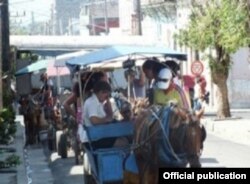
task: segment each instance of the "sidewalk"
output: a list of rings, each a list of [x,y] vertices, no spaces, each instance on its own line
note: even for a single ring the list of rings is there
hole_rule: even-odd
[[[51,171],[49,167],[49,162],[44,153],[44,149],[42,144],[33,146],[29,146],[25,148],[24,147],[25,142],[24,131],[23,116],[18,115],[16,116],[17,126],[17,131],[15,140],[15,144],[17,151],[17,155],[19,156],[22,163],[18,166],[17,167],[16,180],[17,178],[17,184],[53,184],[53,177]]]
[[[206,113],[204,117],[201,121],[202,123],[205,127],[207,131],[208,132],[224,139],[225,139],[238,143],[250,146],[250,109],[232,109],[231,112],[236,115],[229,118],[221,120],[216,119],[216,114],[215,112],[210,110]],[[249,113],[249,117],[242,117],[241,118],[240,113]]]

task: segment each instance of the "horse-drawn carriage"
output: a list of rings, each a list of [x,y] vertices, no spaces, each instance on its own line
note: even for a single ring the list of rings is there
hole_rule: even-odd
[[[88,140],[84,145],[84,156],[83,163],[85,183],[91,183],[91,181],[98,183],[120,182],[129,183],[158,183],[158,168],[163,167],[186,167],[188,163],[190,167],[201,167],[199,159],[204,139],[204,130],[201,126],[198,119],[195,118],[192,113],[189,113],[187,120],[184,121],[177,115],[178,107],[172,106],[142,105],[135,100],[131,105],[134,113],[136,111],[137,116],[131,121],[127,121],[123,122],[119,121],[90,127],[84,127]],[[140,60],[149,57],[145,55],[155,56],[172,57],[183,59],[186,55],[178,52],[172,51],[163,47],[159,48],[155,47],[120,47],[112,47],[87,54],[81,57],[70,60],[66,63],[70,66],[81,68],[85,70],[97,65],[101,69],[114,66],[114,63],[124,60],[124,56],[134,57],[138,55]],[[94,146],[95,141],[113,137],[119,138],[123,137],[133,139],[125,146],[121,146],[109,148],[96,149]],[[120,104],[125,101],[119,98],[115,98],[116,104]],[[126,103],[132,103],[127,100]],[[117,59],[122,56],[122,59]]]
[[[77,150],[78,148],[76,143],[76,127],[71,119],[67,117],[65,111],[62,107],[62,102],[71,94],[61,89],[61,81],[64,81],[64,87],[68,86],[68,88],[70,84],[70,80],[64,80],[71,77],[69,75],[69,71],[64,64],[65,60],[87,52],[80,51],[78,52],[72,53],[58,56],[53,59],[43,59],[33,63],[18,70],[15,74],[16,77],[24,75],[32,75],[33,81],[31,85],[32,91],[27,90],[24,94],[21,94],[20,101],[20,113],[24,116],[25,122],[26,140],[26,144],[35,144],[39,142],[47,142],[49,150],[53,151],[57,151],[59,155],[63,158],[67,158],[68,149],[71,148]],[[42,75],[44,77],[45,72],[49,78],[49,80],[53,78],[53,80],[48,82],[53,84],[51,88],[53,98],[47,97],[47,104],[43,102],[44,97],[48,95],[40,92],[42,92],[38,85],[39,76],[40,74],[40,81]],[[63,76],[63,80],[61,80]]]

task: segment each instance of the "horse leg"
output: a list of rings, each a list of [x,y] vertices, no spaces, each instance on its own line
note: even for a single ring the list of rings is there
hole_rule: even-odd
[[[158,169],[154,170],[153,170],[149,168],[145,170],[141,181],[140,180],[140,184],[157,184],[158,182],[158,172],[155,171]]]
[[[25,132],[25,145],[26,147],[29,143],[29,136],[28,123],[29,125],[28,119],[25,114],[24,118]]]
[[[35,117],[36,120],[35,133],[36,140],[39,144],[40,140],[39,137],[39,133],[41,126],[41,121],[40,112],[36,112]]]
[[[33,144],[32,142],[32,138],[33,134],[32,136],[33,132],[32,133],[33,129],[32,131],[32,125],[33,123],[31,118],[29,118],[27,122],[27,144],[31,144],[29,145]]]
[[[29,129],[30,131],[30,135],[29,133],[30,137],[30,143],[33,144],[35,143],[35,128],[36,124],[34,116],[33,112],[30,116],[31,116],[30,126],[29,124],[30,128]]]
[[[191,168],[201,168],[201,165],[200,160],[198,155],[193,155],[195,156],[190,156],[188,159],[189,164]]]

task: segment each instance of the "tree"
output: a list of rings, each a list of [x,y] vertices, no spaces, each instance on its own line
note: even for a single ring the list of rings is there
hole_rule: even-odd
[[[248,0],[209,0],[201,4],[196,1],[193,1],[191,11],[190,19],[187,27],[181,30],[176,36],[177,40],[182,44],[194,49],[196,49],[202,52],[209,50],[213,52],[206,53],[211,71],[212,82],[218,87],[217,95],[218,99],[217,100],[218,104],[217,115],[220,118],[231,117],[228,96],[228,92],[227,81],[231,64],[231,60],[230,55],[236,52],[240,47],[249,46],[250,42],[250,24],[249,20],[250,14]]]

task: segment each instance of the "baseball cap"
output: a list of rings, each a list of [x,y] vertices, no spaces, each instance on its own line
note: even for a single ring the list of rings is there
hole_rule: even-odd
[[[161,69],[159,73],[156,81],[158,82],[156,84],[157,88],[162,89],[167,89],[169,86],[172,78],[172,74],[171,70],[167,68],[162,68],[164,69]]]

